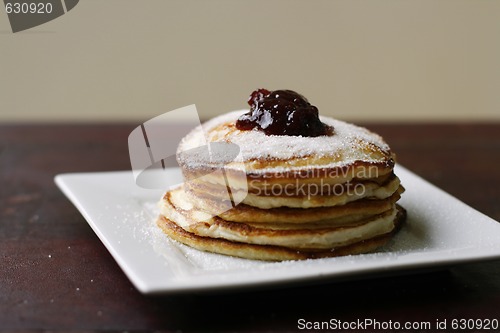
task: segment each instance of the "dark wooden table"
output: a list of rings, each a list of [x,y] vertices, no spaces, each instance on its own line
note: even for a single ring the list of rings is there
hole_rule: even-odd
[[[342,282],[329,282],[313,285],[224,293],[144,297],[132,285],[78,211],[53,184],[54,175],[65,172],[83,172],[130,169],[127,144],[128,135],[135,125],[88,125],[0,125],[0,330],[112,330],[223,331],[297,331],[300,318],[308,321],[351,320],[370,318],[380,321],[428,321],[434,324],[438,320],[458,318],[487,318],[500,320],[500,261],[461,265],[437,271]],[[368,124],[369,128],[383,135],[397,154],[400,163],[473,207],[500,221],[500,123],[494,124]]]

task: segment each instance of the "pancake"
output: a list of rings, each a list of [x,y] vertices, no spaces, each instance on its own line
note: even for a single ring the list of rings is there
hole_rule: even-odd
[[[250,182],[256,187],[263,182],[279,184],[293,183],[297,179],[307,183],[319,183],[342,184],[355,179],[371,179],[392,173],[395,157],[387,144],[380,136],[361,127],[327,117],[320,117],[321,121],[335,128],[334,135],[313,137],[268,135],[256,130],[242,131],[235,128],[235,122],[243,111],[237,111],[216,117],[191,131],[180,143],[177,152],[177,160],[187,181],[203,177],[204,182],[215,184],[226,184],[235,189],[247,189]],[[208,143],[210,148],[204,151],[199,149]],[[223,173],[213,172],[224,169]]]
[[[233,241],[267,245],[278,245],[295,248],[311,248],[322,249],[343,246],[390,232],[394,227],[394,219],[397,212],[394,203],[387,211],[358,220],[332,219],[316,223],[287,224],[283,223],[255,223],[251,220],[245,223],[227,221],[218,216],[212,216],[196,207],[196,202],[188,200],[181,187],[168,193],[164,198],[160,207],[162,215],[172,221],[185,230],[200,236],[216,238],[222,238]]]
[[[400,181],[398,177],[394,176],[381,185],[370,181],[340,184],[330,191],[324,191],[327,195],[322,195],[323,189],[317,186],[311,185],[300,187],[281,185],[266,191],[256,193],[232,188],[230,186],[224,187],[207,183],[188,181],[186,183],[186,190],[201,198],[207,197],[219,200],[228,196],[228,192],[234,197],[241,198],[240,202],[247,205],[264,209],[280,207],[306,208],[317,207],[326,207],[344,205],[350,202],[366,198],[385,199],[391,196],[399,190],[400,186]]]
[[[333,206],[329,207],[320,207],[312,209],[281,207],[266,209],[261,209],[241,203],[235,206],[228,200],[224,201],[216,198],[205,196],[201,198],[189,191],[185,191],[189,201],[195,202],[198,208],[214,216],[219,216],[225,220],[236,222],[246,222],[251,221],[254,223],[289,223],[287,224],[326,221],[342,218],[349,220],[357,220],[381,213],[390,209],[395,202],[400,199],[400,195],[404,190],[401,185],[398,190],[391,196],[381,200],[365,199],[354,201],[344,205]]]
[[[201,250],[244,258],[263,260],[290,260],[329,257],[370,252],[387,243],[405,220],[406,212],[397,202],[404,190],[400,180],[394,173],[395,156],[383,138],[367,129],[331,118],[317,116],[317,110],[298,94],[288,91],[280,91],[272,96],[285,95],[294,98],[265,105],[272,106],[257,116],[250,114],[265,104],[252,104],[252,112],[237,111],[218,116],[195,128],[181,140],[177,150],[177,159],[184,178],[184,184],[165,193],[160,202],[160,215],[157,220],[158,226],[172,239]],[[255,119],[259,126],[286,126],[280,129],[294,134],[275,133],[252,127]],[[252,99],[263,97],[266,90],[252,92]],[[316,129],[317,133],[296,131],[303,128]],[[246,119],[244,125],[249,127],[238,127],[240,119]],[[290,109],[290,103],[300,103],[295,109]],[[311,121],[303,127],[302,118]],[[275,111],[278,106],[285,109]],[[295,124],[290,125],[293,116]]]
[[[398,205],[398,211],[395,221],[395,228],[389,233],[345,246],[324,250],[303,250],[289,248],[281,246],[251,244],[231,241],[219,238],[202,237],[186,231],[170,220],[160,215],[157,221],[157,225],[172,239],[196,249],[204,251],[226,255],[248,259],[272,261],[297,260],[313,259],[331,257],[368,253],[376,250],[389,242],[405,220],[406,216],[406,211]]]

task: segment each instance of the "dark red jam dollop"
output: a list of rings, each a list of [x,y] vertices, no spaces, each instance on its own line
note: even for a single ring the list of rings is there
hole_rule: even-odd
[[[240,116],[236,123],[236,127],[240,130],[251,130],[255,128],[262,131],[267,135],[283,135],[294,136],[315,137],[325,135],[333,135],[333,127],[320,122],[318,109],[309,103],[305,97],[291,90],[281,90],[269,91],[265,89],[259,89],[251,93],[248,103],[251,107],[249,112]]]

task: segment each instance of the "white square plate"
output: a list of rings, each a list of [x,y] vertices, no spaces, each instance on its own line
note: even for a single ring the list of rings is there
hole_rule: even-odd
[[[79,210],[131,281],[141,292],[146,294],[209,290],[220,288],[243,287],[327,279],[331,281],[349,278],[357,278],[377,274],[395,273],[402,270],[434,267],[481,260],[500,258],[500,223],[475,210],[401,166],[396,166],[396,172],[406,189],[399,203],[408,210],[408,221],[389,244],[375,253],[335,258],[279,262],[264,262],[235,258],[198,251],[168,239],[154,223],[158,211],[156,205],[164,191],[143,189],[136,185],[131,171],[63,174],[55,176],[56,184]],[[180,169],[175,168],[157,172],[167,172],[181,181]]]

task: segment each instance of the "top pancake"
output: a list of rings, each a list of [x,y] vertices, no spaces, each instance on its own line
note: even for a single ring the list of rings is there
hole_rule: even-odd
[[[246,175],[256,179],[325,178],[325,174],[330,179],[338,178],[336,182],[344,182],[354,178],[361,179],[368,179],[380,176],[391,172],[394,165],[394,157],[387,143],[378,135],[366,129],[328,117],[320,117],[321,121],[334,127],[333,136],[304,137],[295,136],[267,135],[257,130],[242,131],[236,128],[235,123],[239,116],[248,110],[232,112],[216,117],[192,130],[181,142],[177,151],[177,158],[182,170],[195,176],[201,176],[195,172],[210,172],[223,167],[228,174],[244,171]],[[223,148],[214,153],[189,153],[209,143],[227,144],[227,151]],[[234,146],[238,151],[236,157]]]

